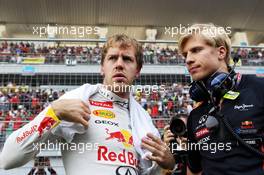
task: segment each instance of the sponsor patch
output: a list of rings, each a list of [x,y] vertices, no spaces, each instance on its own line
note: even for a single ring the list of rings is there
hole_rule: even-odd
[[[113,139],[117,141],[122,143],[124,147],[129,148],[131,148],[133,145],[133,139],[132,134],[128,131],[123,129],[119,131],[109,132],[109,129],[106,128],[106,132],[108,136],[106,139],[107,140],[113,140]]]
[[[55,114],[52,108],[48,108],[48,110],[45,115],[45,116],[40,123],[37,130],[38,130],[39,134],[39,136],[40,138],[45,130],[50,130],[50,129],[55,127],[56,126],[60,123],[60,121],[56,115]]]
[[[138,165],[138,161],[134,153],[129,151],[127,151],[124,149],[120,152],[111,151],[108,147],[104,146],[100,146],[98,147],[97,156],[97,161],[104,163],[120,165],[126,165],[131,166],[136,168]]]
[[[237,134],[247,135],[248,134],[256,134],[258,130],[253,128],[254,129],[246,129],[236,128],[235,131]]]
[[[21,135],[16,138],[16,142],[19,143],[26,139],[28,137],[34,134],[37,130],[37,125],[35,125],[31,127],[30,130],[26,131],[24,131]]]
[[[111,119],[115,118],[115,114],[111,111],[107,110],[94,110],[93,113],[94,115],[100,117],[104,118]]]
[[[108,125],[115,126],[119,127],[118,123],[110,121],[104,120],[95,120],[96,125],[97,124],[101,124]]]
[[[254,127],[253,122],[251,121],[244,121],[242,122],[241,123],[241,129],[253,129]]]
[[[248,111],[249,109],[254,107],[254,105],[252,104],[244,104],[240,105],[236,105],[234,106],[234,110],[243,111]]]
[[[113,102],[111,101],[101,102],[97,101],[89,100],[90,104],[94,106],[102,107],[107,108],[113,108]]]
[[[116,175],[138,175],[138,171],[134,168],[129,166],[119,166],[116,170]]]
[[[227,92],[223,97],[223,98],[231,100],[235,100],[240,94],[239,92],[231,91],[231,90]]]
[[[196,131],[195,135],[197,139],[201,138],[208,134],[209,134],[209,129],[207,128],[203,128],[201,129],[197,131]]]

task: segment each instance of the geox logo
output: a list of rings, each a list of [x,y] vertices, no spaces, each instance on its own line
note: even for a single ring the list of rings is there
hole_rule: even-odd
[[[248,104],[243,104],[241,105],[235,105],[234,108],[235,110],[244,111],[248,111],[250,107],[251,108],[255,106],[253,104],[247,105]]]

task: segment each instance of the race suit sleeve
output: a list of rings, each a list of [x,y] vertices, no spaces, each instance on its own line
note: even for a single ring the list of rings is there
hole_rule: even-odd
[[[35,155],[39,153],[39,148],[40,144],[46,141],[48,137],[57,136],[63,138],[69,142],[70,142],[73,137],[74,133],[80,133],[84,132],[85,128],[78,123],[67,122],[63,120],[61,121],[55,116],[54,112],[50,106],[49,106],[40,113],[30,122],[21,128],[13,132],[7,139],[5,143],[2,151],[0,155],[0,168],[6,169],[10,169],[18,167],[23,165],[35,157]],[[66,93],[59,99],[82,99],[82,100],[87,98],[84,93],[89,84],[87,84]]]
[[[35,156],[39,151],[39,145],[45,141],[51,133],[51,130],[57,126],[60,122],[60,121],[55,114],[51,107],[49,106],[36,116],[32,121],[25,125],[21,128],[13,132],[7,139],[5,143],[2,151],[0,155],[0,168],[6,169],[10,169],[18,167],[23,165],[35,157]]]

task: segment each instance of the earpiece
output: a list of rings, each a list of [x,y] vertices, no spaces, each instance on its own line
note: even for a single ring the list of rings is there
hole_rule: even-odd
[[[191,85],[189,92],[191,99],[197,102],[212,100],[211,98],[214,98],[218,100],[222,98],[226,93],[234,87],[236,83],[235,78],[235,73],[232,69],[230,72],[231,73],[220,72],[216,72],[204,83],[201,81],[194,81]]]
[[[208,100],[210,99],[210,95],[203,82],[199,81],[195,81],[191,83],[191,86],[189,91],[190,97],[193,100],[197,102],[199,102],[203,101]]]
[[[210,76],[210,77],[205,83],[201,81],[195,81],[191,83],[191,86],[189,92],[191,99],[197,102],[205,101],[209,101],[215,103],[223,97],[228,91],[233,89],[236,85],[236,74],[234,70],[237,62],[239,61],[239,57],[234,57],[233,59],[234,63],[233,67],[227,66],[228,68],[229,73],[221,72],[216,72]]]
[[[207,86],[209,90],[212,94],[212,98],[213,97],[217,99],[220,99],[230,90],[235,86],[235,79],[233,75],[232,76],[230,71],[230,73],[221,72],[217,72],[211,76],[207,82],[208,83]]]

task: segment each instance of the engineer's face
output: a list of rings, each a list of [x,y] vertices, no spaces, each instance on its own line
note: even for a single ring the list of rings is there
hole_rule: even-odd
[[[185,58],[186,66],[190,74],[195,81],[200,80],[202,80],[208,77],[216,71],[219,70],[222,65],[225,64],[223,55],[222,54],[222,48],[216,48],[208,45],[202,37],[198,35],[195,35],[188,39],[183,48],[183,50],[182,54]]]

